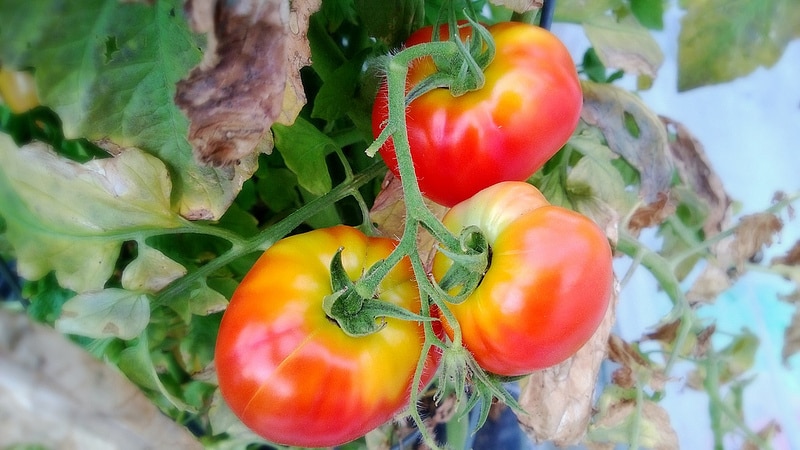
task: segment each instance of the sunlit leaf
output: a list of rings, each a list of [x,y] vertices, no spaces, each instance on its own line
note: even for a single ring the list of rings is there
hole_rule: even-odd
[[[759,67],[770,67],[778,61],[790,40],[800,37],[800,4],[795,0],[685,0],[682,5],[688,10],[681,21],[678,57],[678,90],[683,91],[703,86],[725,82],[750,73]]]
[[[169,258],[159,251],[152,248],[142,243],[139,244],[137,257],[123,269],[121,281],[123,287],[128,290],[135,291],[157,292],[176,279],[182,276],[186,273],[186,269],[181,265]]]
[[[17,254],[19,272],[25,278],[38,279],[53,269],[62,285],[79,292],[101,289],[113,270],[124,233],[149,228],[174,228],[180,226],[182,220],[170,207],[171,184],[169,174],[161,161],[136,149],[123,150],[117,157],[91,161],[85,164],[79,164],[56,155],[43,145],[34,143],[19,149],[6,135],[0,135],[0,210],[7,222],[7,235]]]
[[[643,75],[655,78],[664,58],[663,54],[658,44],[647,29],[633,19],[619,20],[604,15],[595,17],[583,23],[584,30],[599,58],[606,67],[616,68],[632,74]]]
[[[55,322],[56,329],[63,333],[80,335],[95,338],[117,337],[126,340],[135,338],[144,330],[150,319],[150,306],[149,299],[146,295],[121,289],[110,288],[100,291],[80,294],[67,301],[62,307],[61,316]]]
[[[149,5],[144,2],[120,2],[101,0],[66,2],[51,0],[26,3],[36,8],[26,14],[16,12],[19,2],[0,2],[0,16],[4,17],[2,32],[4,45],[0,57],[4,61],[13,61],[20,67],[33,67],[42,101],[55,110],[63,121],[65,135],[70,138],[108,139],[121,146],[136,146],[161,158],[169,167],[174,178],[176,199],[182,215],[195,219],[213,219],[221,215],[254,169],[254,158],[227,170],[201,166],[195,160],[187,137],[188,121],[174,103],[175,83],[201,60],[200,41],[190,32],[182,12],[183,1],[169,0]]]

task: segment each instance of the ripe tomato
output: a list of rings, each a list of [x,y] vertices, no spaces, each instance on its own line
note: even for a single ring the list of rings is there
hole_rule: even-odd
[[[455,233],[468,226],[476,226],[481,229],[490,247],[490,264],[480,284],[462,303],[448,305],[460,326],[464,347],[472,353],[479,365],[488,371],[507,376],[523,375],[561,362],[576,352],[595,333],[608,307],[613,285],[612,256],[609,244],[603,232],[588,218],[570,210],[548,204],[536,188],[524,182],[503,182],[486,189],[451,209],[443,219],[444,224]],[[453,262],[443,254],[439,252],[434,258],[432,270],[435,278],[440,281]],[[452,328],[445,322],[445,329],[452,338]]]
[[[223,398],[245,425],[269,441],[286,445],[309,447],[326,447],[346,443],[385,423],[407,406],[413,374],[420,357],[424,339],[420,323],[387,318],[384,329],[364,337],[349,337],[323,312],[322,299],[332,293],[330,263],[338,248],[343,246],[342,263],[349,277],[355,280],[376,262],[387,257],[397,243],[389,239],[367,237],[355,228],[336,226],[282,239],[263,254],[237,288],[222,319],[215,354],[219,384]],[[420,309],[419,294],[409,262],[406,258],[391,270],[380,286],[379,298],[416,312]],[[423,383],[430,380],[438,362],[438,354],[431,353]]]
[[[521,23],[501,23],[488,28],[496,43],[496,56],[485,70],[485,85],[479,89],[454,98],[446,88],[433,90],[412,101],[407,107],[407,126],[411,152],[420,188],[425,197],[446,206],[451,206],[498,182],[512,180],[526,180],[563,146],[577,126],[582,103],[582,93],[576,69],[568,51],[555,35],[539,27]],[[372,114],[373,136],[378,137],[388,116],[387,101],[387,86],[384,81],[377,95]],[[409,70],[409,88],[436,71],[433,61],[429,58],[418,60]],[[400,176],[391,138],[380,150],[381,156],[395,175]],[[406,42],[406,47],[431,41],[432,26],[416,31]],[[441,28],[442,39],[447,39],[446,25]],[[461,34],[464,39],[471,29],[466,27]]]

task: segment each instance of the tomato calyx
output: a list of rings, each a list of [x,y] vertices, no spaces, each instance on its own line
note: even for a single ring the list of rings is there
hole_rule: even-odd
[[[485,85],[485,79],[484,70],[494,58],[496,51],[494,41],[488,29],[471,18],[467,16],[467,22],[456,23],[453,19],[449,25],[441,26],[440,33],[446,29],[449,34],[449,42],[456,44],[448,51],[433,51],[430,55],[436,65],[437,71],[421,81],[409,91],[405,98],[407,104],[427,92],[439,88],[447,88],[455,98],[468,92],[480,89]],[[471,27],[474,32],[463,41],[460,36],[460,28]],[[432,37],[433,42],[439,41],[439,37],[436,32]]]
[[[425,321],[434,319],[425,317],[393,304],[379,299],[377,294],[364,294],[356,282],[349,278],[343,266],[341,254],[345,248],[340,247],[335,254],[330,266],[332,294],[328,295],[323,298],[322,306],[328,318],[336,323],[345,334],[354,337],[366,336],[378,332],[386,326],[385,319],[389,317],[412,321]],[[368,272],[379,266],[384,261],[378,261]]]
[[[450,249],[440,246],[439,251],[448,257],[453,263],[437,285],[447,294],[448,302],[456,304],[463,302],[480,284],[491,263],[491,249],[483,232],[476,226],[469,226],[464,228],[458,238],[459,249]]]

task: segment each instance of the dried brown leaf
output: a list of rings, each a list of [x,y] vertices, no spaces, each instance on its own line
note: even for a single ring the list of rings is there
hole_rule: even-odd
[[[676,208],[675,202],[672,199],[666,192],[659,192],[656,197],[655,201],[649,204],[639,207],[632,215],[627,225],[629,229],[632,233],[636,233],[642,229],[658,225],[662,223],[669,217],[675,214]]]
[[[781,427],[779,423],[774,420],[771,420],[755,434],[764,442],[771,442],[777,434],[781,432]],[[759,450],[763,448],[761,444],[750,439],[748,439],[741,448],[741,450]]]
[[[608,359],[621,365],[623,369],[630,369],[630,371],[621,371],[618,375],[620,381],[630,385],[626,386],[620,383],[621,387],[630,387],[638,382],[649,384],[651,388],[657,391],[663,390],[667,381],[667,377],[642,356],[640,352],[629,343],[615,335],[610,335],[608,341],[608,346],[609,350]],[[633,378],[628,381],[627,376]]]
[[[600,366],[606,355],[608,338],[615,320],[615,312],[618,290],[616,285],[614,296],[603,320],[592,338],[572,357],[559,365],[535,372],[522,380],[519,404],[527,414],[518,414],[518,420],[526,434],[535,442],[552,441],[559,446],[573,445],[582,441],[592,414],[593,395]]]
[[[405,224],[406,211],[403,199],[402,186],[401,180],[388,171],[381,185],[381,190],[377,196],[370,211],[370,220],[384,236],[397,239],[403,235]],[[435,252],[435,240],[431,235],[423,230],[418,233],[418,247],[422,261],[426,262],[430,260]],[[427,206],[440,220],[448,209],[431,201],[425,200]]]
[[[800,241],[797,241],[791,249],[787,251],[785,255],[778,257],[774,258],[771,263],[773,265],[781,264],[782,265],[793,266],[800,265]]]
[[[727,271],[718,266],[713,264],[708,264],[703,270],[686,293],[686,298],[691,304],[706,303],[711,303],[723,292],[732,286],[737,276],[736,271]]]
[[[26,316],[0,311],[0,418],[0,447],[33,442],[44,447],[61,449],[114,448],[121,450],[163,448],[201,449],[202,445],[185,429],[163,415],[143,393],[115,369],[93,358],[54,330],[31,322]]]
[[[720,232],[724,227],[731,203],[730,199],[719,176],[715,173],[702,145],[683,124],[669,118],[661,116],[661,120],[665,125],[669,134],[674,138],[670,140],[669,148],[672,159],[681,180],[691,188],[708,206],[708,212],[703,227],[706,237],[710,237]]]
[[[287,126],[293,123],[307,101],[300,74],[300,69],[311,64],[311,52],[307,34],[310,16],[321,8],[321,0],[291,0],[288,22],[289,31],[286,51],[288,60],[288,71],[282,106],[276,122]]]
[[[305,99],[299,79],[299,68],[309,63],[310,53],[305,35],[307,30],[308,16],[318,8],[320,0],[296,1],[290,5],[289,0],[241,0],[230,2],[207,0],[189,0],[185,5],[195,31],[208,33],[208,46],[202,63],[190,73],[188,78],[178,83],[175,100],[190,119],[189,139],[199,160],[205,163],[221,166],[230,165],[261,150],[259,143],[267,136],[270,126],[278,119],[283,123],[292,123]]]
[[[543,2],[542,0],[491,0],[490,3],[500,6],[504,6],[518,13],[522,13],[533,10],[537,9],[541,9]]]
[[[758,257],[763,247],[771,245],[774,237],[784,227],[782,222],[775,214],[765,213],[759,213],[742,217],[734,233],[733,237],[724,239],[714,246],[713,251],[716,257],[703,270],[685,296],[691,303],[710,302],[715,300],[720,293],[728,289],[743,271],[745,263]]]
[[[760,213],[742,217],[735,233],[735,239],[730,249],[733,261],[740,270],[744,263],[752,259],[761,251],[763,247],[771,245],[774,237],[783,227],[783,223],[776,215],[767,213]]]
[[[790,323],[784,333],[784,340],[782,352],[782,360],[784,364],[788,364],[788,359],[794,355],[800,352],[800,303],[796,308]]]

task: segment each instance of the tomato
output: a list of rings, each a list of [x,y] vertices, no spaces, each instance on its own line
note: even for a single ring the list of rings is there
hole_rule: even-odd
[[[448,89],[440,88],[426,93],[412,101],[407,107],[407,127],[411,153],[421,191],[429,199],[446,206],[451,206],[498,182],[512,180],[526,180],[563,146],[576,128],[582,104],[582,93],[576,68],[568,51],[555,35],[537,26],[520,23],[502,23],[488,27],[496,45],[496,56],[485,70],[485,86],[455,98]],[[372,112],[373,133],[376,138],[384,127],[388,116],[387,101],[387,86],[385,81],[380,88]],[[409,88],[436,71],[433,61],[429,58],[416,61],[409,69],[408,82]],[[392,173],[400,176],[391,138],[380,148],[380,153]],[[432,27],[417,30],[406,42],[406,47],[431,41]],[[462,39],[468,35],[470,27],[462,30]],[[442,26],[442,39],[447,39],[446,28]]]
[[[477,226],[483,232],[490,249],[490,263],[478,287],[461,303],[447,305],[460,326],[464,347],[471,352],[480,366],[490,372],[507,376],[523,375],[562,362],[576,352],[595,332],[608,308],[613,286],[612,256],[609,243],[602,230],[586,217],[568,209],[550,205],[535,187],[524,182],[503,182],[488,188],[452,208],[442,220],[446,227],[457,234],[466,226]],[[434,258],[432,269],[435,279],[441,280],[453,262],[442,253],[437,253]],[[445,321],[445,329],[452,339],[453,328]]]
[[[393,240],[366,236],[354,228],[338,226],[288,237],[275,244],[261,256],[237,288],[222,319],[215,354],[219,385],[223,397],[236,415],[252,430],[271,442],[301,447],[326,447],[346,443],[385,423],[407,406],[414,372],[421,355],[424,338],[422,326],[417,322],[387,318],[385,327],[376,333],[361,337],[347,336],[322,308],[323,298],[332,293],[330,263],[339,247],[343,247],[342,262],[348,277],[355,280],[376,262],[387,257],[397,244]],[[416,312],[420,310],[419,293],[407,258],[391,270],[380,286],[379,298]],[[423,376],[424,383],[430,380],[439,358],[432,353]]]
[[[4,101],[12,112],[20,114],[40,105],[39,100],[34,79],[32,75],[28,72],[8,70],[4,68],[0,68],[0,99]]]

